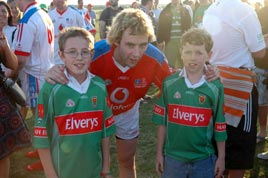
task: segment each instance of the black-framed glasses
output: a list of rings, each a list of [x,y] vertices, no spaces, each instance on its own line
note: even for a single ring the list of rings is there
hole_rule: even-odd
[[[78,50],[73,50],[63,51],[63,53],[68,54],[66,55],[72,58],[77,58],[78,54],[81,55],[82,58],[89,58],[93,57],[94,51],[94,49],[90,50],[83,50],[80,52],[76,51]]]

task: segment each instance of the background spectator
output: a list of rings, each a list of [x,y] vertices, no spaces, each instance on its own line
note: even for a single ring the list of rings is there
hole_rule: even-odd
[[[181,5],[179,0],[171,0],[171,3],[167,4],[165,8],[162,11],[160,15],[158,24],[157,33],[157,44],[158,48],[162,50],[165,54],[169,62],[169,64],[172,68],[177,69],[175,68],[180,68],[183,66],[182,62],[180,58],[180,53],[178,49],[180,49],[180,39],[182,34],[191,27],[191,18],[188,10],[182,4]]]
[[[229,178],[243,178],[244,176],[245,170],[253,168],[255,153],[257,128],[256,125],[257,121],[258,99],[257,91],[255,84],[254,76],[256,75],[253,70],[255,66],[253,58],[262,58],[265,54],[265,44],[261,29],[260,23],[254,9],[249,5],[238,0],[218,0],[208,8],[203,18],[203,26],[212,36],[214,44],[210,61],[213,65],[217,65],[220,72],[221,81],[223,82],[224,86],[225,98],[224,102],[225,106],[225,114],[227,125],[226,155],[225,160]]]
[[[88,4],[87,7],[88,11],[87,12],[86,17],[91,17],[89,18],[90,20],[92,25],[95,27],[96,23],[95,25],[96,17],[96,13],[93,9],[93,5],[92,4]]]
[[[122,10],[123,10],[123,8],[118,6],[118,1],[120,0],[109,0],[109,2],[110,6],[105,8],[101,13],[100,15],[99,22],[99,27],[100,39],[105,39],[106,37],[108,28],[111,26],[112,22],[112,20],[116,15],[118,13]]]
[[[63,63],[58,54],[59,49],[58,42],[58,36],[61,30],[67,27],[77,26],[78,27],[86,28],[86,26],[84,20],[84,19],[78,11],[68,5],[67,0],[53,0],[53,1],[55,8],[48,13],[53,23],[54,29],[55,29],[54,34],[55,41],[54,42],[54,60],[56,64],[63,64]]]
[[[11,8],[12,16],[12,25],[16,26],[19,22],[19,21],[21,18],[23,14],[22,13],[16,4],[15,0],[7,0],[7,2],[10,8]]]

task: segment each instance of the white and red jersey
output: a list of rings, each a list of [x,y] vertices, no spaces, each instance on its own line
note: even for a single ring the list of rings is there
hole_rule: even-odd
[[[53,58],[54,38],[53,36],[54,32],[54,28],[51,20],[46,12],[40,9],[37,3],[34,2],[29,4],[25,11],[23,16],[19,23],[14,40],[14,45],[13,47],[16,55],[30,57],[30,59],[26,61],[26,63],[23,69],[26,73],[30,74],[37,78],[43,78],[46,73],[50,67],[54,64]]]
[[[54,35],[55,39],[54,52],[54,59],[56,64],[61,64],[63,63],[58,55],[59,46],[58,45],[58,38],[60,31],[67,27],[72,27],[74,26],[79,27],[86,28],[84,21],[84,19],[80,14],[78,11],[71,7],[67,7],[67,8],[65,11],[61,12],[56,9],[56,8],[50,11],[49,14],[50,17],[53,23],[55,31]]]
[[[114,48],[107,44],[106,40],[101,40],[95,44],[95,54],[90,66],[90,71],[94,74],[101,77],[106,82],[107,90],[109,95],[112,108],[113,114],[116,115],[120,114],[129,110],[133,107],[138,100],[145,96],[146,93],[152,83],[156,84],[160,89],[163,79],[170,74],[169,68],[164,54],[157,49],[153,45],[149,44],[147,49],[142,57],[136,66],[129,69],[125,71],[121,70],[115,63],[113,59]]]
[[[203,25],[206,30],[211,34],[213,41],[212,55],[209,61],[214,65],[218,65],[239,68],[239,67],[254,68],[254,60],[251,53],[259,51],[265,48],[265,42],[263,37],[262,32],[261,26],[256,13],[252,7],[247,4],[242,2],[239,0],[218,0],[218,2],[213,4],[207,9],[205,14],[203,18]]]

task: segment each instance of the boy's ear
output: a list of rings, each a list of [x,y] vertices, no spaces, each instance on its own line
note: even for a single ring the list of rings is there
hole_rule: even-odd
[[[208,59],[209,61],[212,55],[212,51],[211,50],[208,54]]]
[[[58,53],[58,54],[62,61],[64,61],[64,52],[59,50]]]

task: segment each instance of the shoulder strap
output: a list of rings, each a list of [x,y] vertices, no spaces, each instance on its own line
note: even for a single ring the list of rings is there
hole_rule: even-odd
[[[31,16],[41,8],[35,7],[26,12],[22,18],[19,22],[20,23],[27,23]]]

